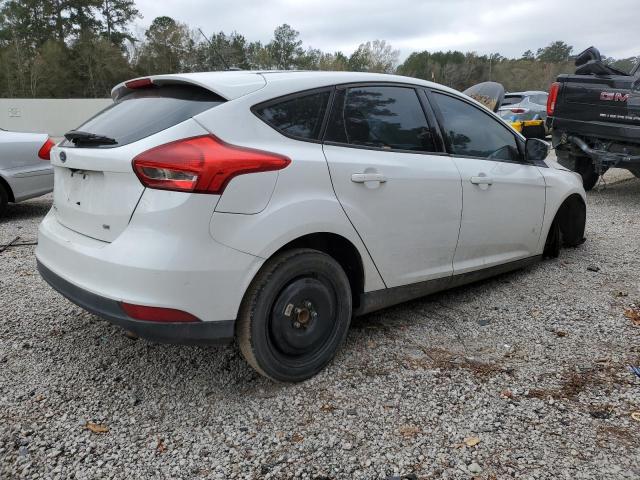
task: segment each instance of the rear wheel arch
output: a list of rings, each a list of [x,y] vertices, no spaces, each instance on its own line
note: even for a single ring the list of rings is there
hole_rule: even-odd
[[[352,295],[352,303],[354,311],[359,306],[361,297],[364,292],[365,277],[364,276],[364,264],[360,253],[355,245],[348,239],[338,234],[327,232],[319,232],[304,235],[288,242],[272,254],[271,257],[290,249],[305,248],[316,250],[325,253],[337,261],[344,271],[349,281]]]
[[[7,195],[7,198],[9,202],[15,202],[15,197],[11,188],[9,184],[6,179],[2,176],[0,174],[0,186],[3,187]]]
[[[287,242],[267,256],[267,260],[285,251],[300,248],[308,248],[325,253],[338,262],[347,276],[351,290],[353,309],[355,310],[360,304],[361,297],[364,292],[365,278],[365,266],[360,252],[353,242],[340,234],[329,232],[316,232],[314,233],[307,233]]]

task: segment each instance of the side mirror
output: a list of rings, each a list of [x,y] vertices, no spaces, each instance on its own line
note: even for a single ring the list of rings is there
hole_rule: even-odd
[[[525,143],[525,160],[530,163],[534,163],[542,161],[546,159],[549,153],[550,146],[547,142],[537,138],[528,138]]]

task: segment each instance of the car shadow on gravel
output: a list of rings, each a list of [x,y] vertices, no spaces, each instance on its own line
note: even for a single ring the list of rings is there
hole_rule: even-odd
[[[6,210],[0,219],[0,224],[35,218],[39,217],[42,218],[46,215],[51,208],[52,204],[51,199],[37,199],[22,203],[8,203]]]

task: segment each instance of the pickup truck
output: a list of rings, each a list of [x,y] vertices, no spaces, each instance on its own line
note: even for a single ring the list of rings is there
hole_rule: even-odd
[[[640,63],[629,74],[605,65],[598,50],[591,46],[575,58],[576,73],[559,75],[549,90],[546,125],[552,132],[552,144],[555,149],[560,164],[581,174],[585,190],[591,190],[596,184],[600,176],[613,167],[626,169],[640,178]]]

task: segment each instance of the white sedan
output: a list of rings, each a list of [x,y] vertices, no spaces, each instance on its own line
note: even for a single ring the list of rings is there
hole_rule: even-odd
[[[47,134],[18,132],[13,132],[0,129],[0,217],[4,212],[8,202],[19,202],[51,192],[53,188],[53,170],[49,162],[50,151],[54,144]]]
[[[522,267],[545,256],[556,257],[561,246],[577,246],[583,241],[586,214],[585,193],[578,175],[546,161],[549,145],[539,140],[524,138],[493,113],[461,93],[427,81],[391,75],[339,72],[218,72],[153,76],[125,82],[113,88],[114,104],[66,136],[67,140],[51,151],[55,175],[54,206],[41,225],[36,253],[41,276],[71,301],[142,337],[161,342],[227,342],[236,339],[247,361],[259,372],[278,381],[301,381],[317,373],[332,359],[347,334],[350,318],[404,301]]]

